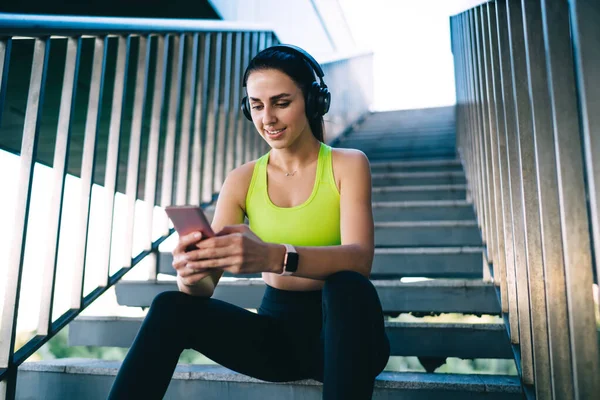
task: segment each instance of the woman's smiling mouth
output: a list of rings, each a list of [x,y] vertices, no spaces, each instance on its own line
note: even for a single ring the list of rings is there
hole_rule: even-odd
[[[274,139],[279,137],[285,132],[286,128],[282,128],[284,129],[274,130],[269,130],[265,129],[267,136]]]

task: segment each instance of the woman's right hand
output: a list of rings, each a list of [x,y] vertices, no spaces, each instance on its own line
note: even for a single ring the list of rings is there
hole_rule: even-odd
[[[177,272],[178,279],[184,286],[191,287],[196,285],[205,278],[211,275],[211,269],[192,269],[186,266],[189,260],[188,250],[191,246],[195,246],[202,238],[202,234],[199,232],[193,232],[179,238],[178,244],[173,251],[173,266]]]

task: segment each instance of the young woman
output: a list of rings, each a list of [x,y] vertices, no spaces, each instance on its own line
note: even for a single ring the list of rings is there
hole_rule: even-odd
[[[295,46],[279,45],[263,50],[250,63],[243,78],[247,93],[242,103],[244,113],[271,148],[267,154],[234,170],[227,176],[218,199],[212,225],[218,236],[201,240],[199,233],[181,237],[173,253],[179,291],[162,293],[155,298],[135,340],[122,365],[111,390],[110,399],[163,398],[183,349],[194,349],[227,368],[264,381],[280,382],[313,379],[323,382],[323,399],[371,399],[375,378],[384,368],[389,358],[389,342],[385,332],[382,308],[376,291],[369,279],[374,251],[374,231],[372,215],[370,166],[365,155],[357,150],[332,148],[323,142],[323,116],[329,108],[329,96],[320,67],[312,57]],[[225,270],[235,274],[261,273],[267,287],[258,314],[213,298],[214,287]],[[314,71],[319,75],[320,84],[316,82]],[[243,224],[246,215],[250,226]]]

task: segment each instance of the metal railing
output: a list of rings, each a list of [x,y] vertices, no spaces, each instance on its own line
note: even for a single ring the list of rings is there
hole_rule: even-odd
[[[593,399],[600,393],[599,345],[593,296],[594,255],[600,257],[600,108],[600,24],[600,3],[581,0],[497,0],[474,8],[451,18],[451,28],[457,90],[457,145],[467,173],[471,198],[476,207],[479,223],[497,288],[519,371],[528,398],[549,399]],[[600,265],[595,259],[596,272]]]
[[[278,42],[276,35],[264,27],[222,21],[65,17],[0,14],[0,114],[8,108],[9,66],[23,68],[23,53],[30,49],[31,74],[25,89],[26,101],[21,133],[12,131],[14,125],[0,129],[0,147],[20,156],[19,182],[14,220],[6,223],[14,231],[7,268],[0,338],[0,398],[15,398],[17,367],[113,285],[127,272],[147,256],[156,256],[158,246],[173,232],[165,215],[153,222],[153,208],[175,204],[208,204],[214,201],[226,174],[235,167],[256,158],[269,148],[239,110],[243,69],[258,51]],[[21,348],[15,348],[15,341],[34,168],[36,162],[51,166],[54,175],[48,219],[48,252],[40,259],[43,264],[43,284],[37,334]],[[334,137],[366,113],[370,104],[372,87],[357,94],[341,90],[352,81],[372,73],[371,58],[364,55],[323,65],[333,98],[332,109],[326,118]],[[69,172],[81,178],[77,241],[68,250],[76,254],[70,310],[53,320],[53,305],[57,276],[57,260],[66,176]],[[97,245],[102,249],[101,270],[94,290],[84,295],[92,188],[94,182],[105,187],[106,197],[101,240]],[[109,270],[113,241],[116,192],[124,193],[127,200],[126,229],[118,234],[125,245],[118,271],[112,275]],[[52,142],[39,143],[44,97],[54,95],[58,117]],[[133,257],[134,218],[141,218],[146,226],[143,251]],[[48,91],[50,66],[58,58],[60,77],[57,90]],[[75,96],[88,96],[82,124],[77,117]],[[89,61],[89,88],[81,79],[84,61]],[[145,199],[145,211],[135,217],[136,199]],[[152,226],[159,226],[163,236],[152,241]],[[156,279],[157,271],[155,261],[149,279]],[[68,156],[81,162],[74,167]]]

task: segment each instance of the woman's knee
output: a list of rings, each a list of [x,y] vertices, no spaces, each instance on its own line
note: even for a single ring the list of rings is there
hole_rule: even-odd
[[[334,297],[339,294],[343,297],[361,298],[363,295],[370,296],[377,296],[377,293],[373,285],[368,278],[358,272],[350,270],[344,270],[335,273],[326,278],[323,290],[323,296],[328,297]]]
[[[156,310],[165,311],[167,312],[177,310],[181,304],[185,301],[185,296],[187,296],[185,293],[177,291],[165,291],[167,292],[162,292],[155,296],[151,304],[150,310],[152,311]]]

